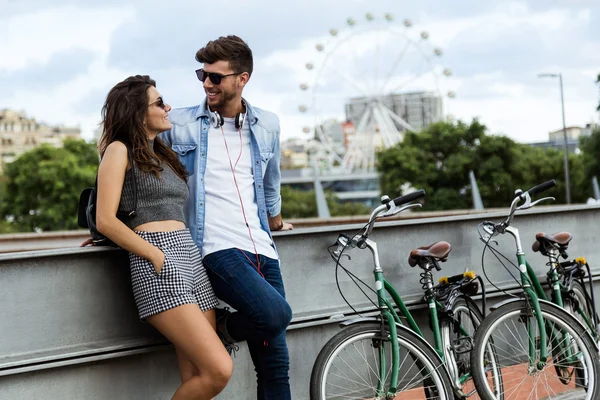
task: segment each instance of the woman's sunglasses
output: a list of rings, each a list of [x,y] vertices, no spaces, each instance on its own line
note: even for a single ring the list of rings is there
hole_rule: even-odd
[[[156,105],[164,110],[166,109],[166,105],[164,102],[162,97],[158,97],[155,101],[151,102],[149,105],[150,106],[154,104],[156,104]]]
[[[207,72],[202,69],[199,69],[195,71],[197,76],[200,81],[204,83],[207,78],[215,85],[217,85],[221,84],[223,78],[230,76],[238,75],[242,73],[242,72],[223,75],[218,73]]]

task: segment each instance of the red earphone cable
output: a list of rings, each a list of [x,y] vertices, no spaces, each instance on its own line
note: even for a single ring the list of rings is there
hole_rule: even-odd
[[[245,209],[242,198],[236,178],[235,171],[239,162],[241,158],[243,149],[242,132],[242,127],[238,128],[240,143],[240,151],[237,159],[234,166],[232,163],[229,150],[227,141],[224,132],[223,126],[221,126],[221,129],[231,170],[238,195],[245,223],[248,230],[249,236],[252,242],[256,259],[257,264],[255,265],[245,253],[240,249],[240,251],[257,270],[260,275],[264,278],[263,274],[260,267],[260,261],[258,253],[256,246],[249,224],[247,220]]]

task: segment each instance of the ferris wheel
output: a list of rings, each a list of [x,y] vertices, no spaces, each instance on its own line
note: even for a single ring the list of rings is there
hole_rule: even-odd
[[[441,65],[442,49],[431,45],[428,32],[416,30],[408,18],[396,23],[391,13],[378,17],[368,12],[363,20],[348,18],[344,29],[330,29],[329,34],[316,44],[313,58],[305,64],[304,79],[299,86],[302,92],[302,103],[298,106],[299,111],[307,116],[307,124],[302,130],[309,138],[311,155],[321,170],[332,172],[371,172],[375,170],[375,154],[378,149],[391,147],[402,141],[406,130],[417,131],[432,123],[443,119],[443,100],[455,97],[449,78],[452,74],[451,70]]]

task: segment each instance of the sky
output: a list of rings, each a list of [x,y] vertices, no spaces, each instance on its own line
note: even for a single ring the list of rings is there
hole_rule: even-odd
[[[563,75],[566,124],[580,126],[597,119],[598,88],[594,81],[600,72],[600,3],[596,0],[532,0],[528,1],[434,0],[409,1],[399,0],[298,0],[294,2],[267,0],[180,1],[78,0],[0,0],[0,108],[20,110],[44,123],[80,126],[84,137],[89,139],[100,120],[100,109],[111,86],[133,74],[147,74],[157,81],[157,88],[169,104],[177,108],[201,103],[205,93],[193,70],[202,67],[194,60],[195,52],[213,38],[234,33],[247,41],[254,53],[254,72],[243,94],[251,104],[279,114],[282,138],[305,137],[301,129],[314,123],[314,118],[343,114],[343,104],[348,98],[369,94],[380,95],[398,87],[398,91],[428,89],[444,96],[444,111],[450,117],[467,121],[477,117],[494,134],[503,134],[521,142],[547,141],[548,132],[562,127],[559,79],[537,77],[541,73],[559,73]],[[457,95],[451,100],[446,95],[450,90]],[[346,23],[349,17],[356,23],[352,27]],[[308,112],[301,112],[298,107],[306,105]],[[309,89],[302,92],[300,85],[305,83]],[[450,77],[443,74],[445,69],[452,71]],[[384,19],[389,12],[393,21]],[[315,50],[320,43],[324,51]],[[403,25],[408,18],[411,27]]]

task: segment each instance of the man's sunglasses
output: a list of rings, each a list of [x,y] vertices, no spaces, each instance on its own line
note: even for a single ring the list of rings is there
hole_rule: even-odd
[[[221,84],[223,78],[230,76],[238,75],[242,73],[244,72],[242,72],[234,73],[225,75],[217,73],[207,72],[202,69],[199,69],[195,71],[197,76],[200,81],[204,83],[207,78],[215,85],[217,85]]]
[[[158,97],[155,101],[151,102],[149,105],[150,106],[154,104],[156,104],[156,105],[164,110],[166,109],[166,105],[164,102],[162,97]]]

